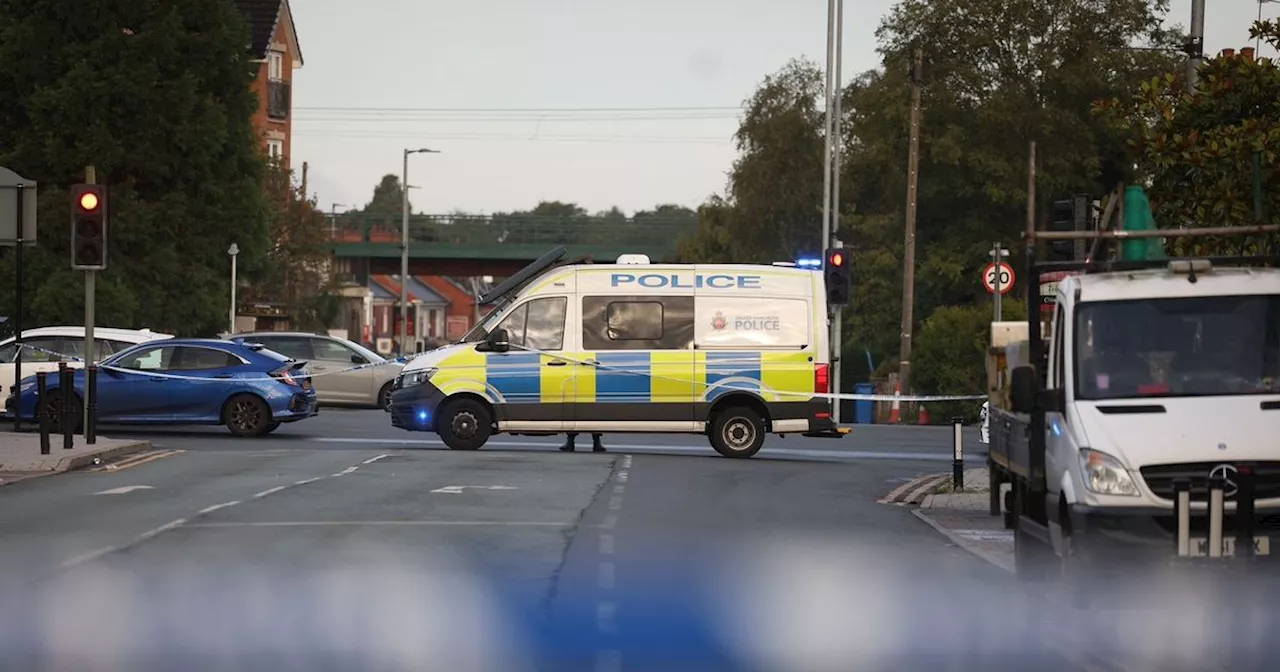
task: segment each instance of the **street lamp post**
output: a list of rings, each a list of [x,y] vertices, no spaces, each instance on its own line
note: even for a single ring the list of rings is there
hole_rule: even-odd
[[[229,313],[229,334],[234,336],[235,330],[236,306],[237,278],[237,257],[239,249],[237,244],[232,243],[226,252],[230,256],[231,266],[231,299]]]
[[[423,148],[419,149],[403,149],[402,185],[402,234],[400,287],[400,320],[398,331],[399,354],[404,354],[406,344],[408,295],[407,290],[409,247],[408,225],[409,215],[408,186],[408,158],[410,154],[423,153],[441,153],[437,150]]]

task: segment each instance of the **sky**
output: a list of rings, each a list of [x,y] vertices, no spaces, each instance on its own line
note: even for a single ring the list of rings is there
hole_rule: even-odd
[[[416,213],[489,213],[531,208],[541,200],[574,202],[593,212],[617,206],[629,214],[665,202],[695,207],[723,189],[736,154],[732,138],[741,106],[763,79],[796,57],[826,63],[827,3],[820,0],[502,0],[463,2],[440,0],[290,0],[305,64],[294,73],[293,169],[308,163],[308,190],[325,212],[364,206],[382,175],[401,172],[403,149],[431,148],[441,153],[411,155],[408,180]],[[893,0],[850,0],[844,8],[843,80],[879,65],[874,32]],[[1247,31],[1260,6],[1252,0],[1207,0],[1206,53],[1247,45]],[[1169,23],[1189,24],[1190,0],[1172,0]],[[1280,4],[1262,5],[1264,19],[1280,17]]]

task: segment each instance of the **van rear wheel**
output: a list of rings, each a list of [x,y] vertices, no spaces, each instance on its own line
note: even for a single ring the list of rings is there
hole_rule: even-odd
[[[709,439],[712,446],[720,455],[733,458],[749,458],[757,454],[763,446],[766,428],[764,419],[753,409],[743,406],[733,406],[717,413],[712,422],[709,434]]]

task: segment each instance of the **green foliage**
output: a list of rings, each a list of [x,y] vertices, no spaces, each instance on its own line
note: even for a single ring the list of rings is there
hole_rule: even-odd
[[[393,174],[386,174],[374,188],[370,201],[362,208],[351,211],[355,213],[370,215],[383,215],[389,218],[402,218],[404,209],[404,189],[398,176]],[[409,207],[409,213],[413,212],[411,201]]]
[[[945,306],[937,309],[924,321],[915,340],[912,358],[912,389],[930,394],[958,396],[983,393],[986,388],[986,354],[990,341],[990,329],[993,308],[989,302],[969,305]],[[968,422],[976,419],[981,402],[954,401],[929,404],[930,411],[938,418],[964,416]],[[1027,315],[1025,303],[1006,298],[1002,304],[1002,318],[1007,321],[1025,320]]]
[[[105,326],[153,328],[183,335],[211,334],[224,325],[229,297],[227,246],[238,243],[243,277],[252,278],[263,271],[269,239],[261,182],[264,162],[250,119],[259,102],[249,87],[258,67],[245,51],[250,38],[244,16],[226,0],[132,0],[126,3],[31,0],[0,3],[0,163],[40,183],[39,246],[26,255],[28,296],[24,324],[82,323],[82,276],[69,270],[69,207],[66,186],[82,180],[85,165],[95,165],[98,182],[109,185],[109,269],[99,273],[97,322]],[[0,276],[7,287],[14,275],[12,253],[0,260]],[[12,292],[0,295],[0,311],[12,311]]]
[[[842,164],[838,236],[853,248],[855,283],[852,305],[846,312],[844,359],[865,361],[864,348],[882,368],[899,350],[902,297],[902,270],[911,90],[909,62],[915,46],[924,47],[917,204],[915,317],[931,316],[939,307],[989,305],[989,294],[981,287],[980,274],[995,241],[1015,248],[1026,222],[1028,144],[1038,142],[1037,193],[1043,203],[1059,192],[1099,192],[1117,180],[1117,165],[1123,164],[1125,136],[1089,112],[1093,101],[1118,96],[1177,63],[1179,55],[1166,51],[1181,39],[1162,27],[1167,8],[1166,0],[1096,3],[1067,0],[962,1],[901,0],[883,20],[877,32],[884,67],[855,77],[842,91]],[[737,138],[740,156],[733,169],[727,193],[700,209],[698,233],[681,241],[680,256],[685,260],[752,262],[794,259],[797,253],[820,247],[824,128],[823,75],[814,64],[796,60],[765,80],[745,104]],[[917,360],[914,389],[925,394],[944,382]],[[964,394],[982,390],[981,376],[966,385]],[[1019,279],[1018,294],[1025,290],[1032,279]]]
[[[1131,93],[1099,102],[1095,107],[1100,117],[1128,141],[1129,159],[1140,167],[1158,224],[1163,228],[1186,226],[1206,227],[1251,225],[1258,221],[1253,206],[1253,158],[1259,161],[1263,223],[1280,223],[1280,191],[1270,188],[1280,176],[1280,160],[1275,149],[1280,140],[1280,67],[1270,58],[1255,59],[1251,53],[1225,53],[1203,62],[1193,91],[1187,92],[1185,71],[1170,71],[1144,82]],[[1251,241],[1202,241],[1185,252],[1228,254],[1242,251]],[[1254,24],[1250,38],[1260,38],[1274,48],[1280,45],[1280,25],[1273,20]],[[1277,236],[1270,236],[1267,244],[1276,250]]]

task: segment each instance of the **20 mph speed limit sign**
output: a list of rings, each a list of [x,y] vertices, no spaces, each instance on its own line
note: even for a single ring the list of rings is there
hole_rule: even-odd
[[[1006,294],[1013,288],[1015,280],[1014,270],[1010,264],[1002,262],[999,264],[992,263],[987,265],[983,272],[982,278],[984,286],[988,292],[994,294],[998,283],[1001,295]]]

